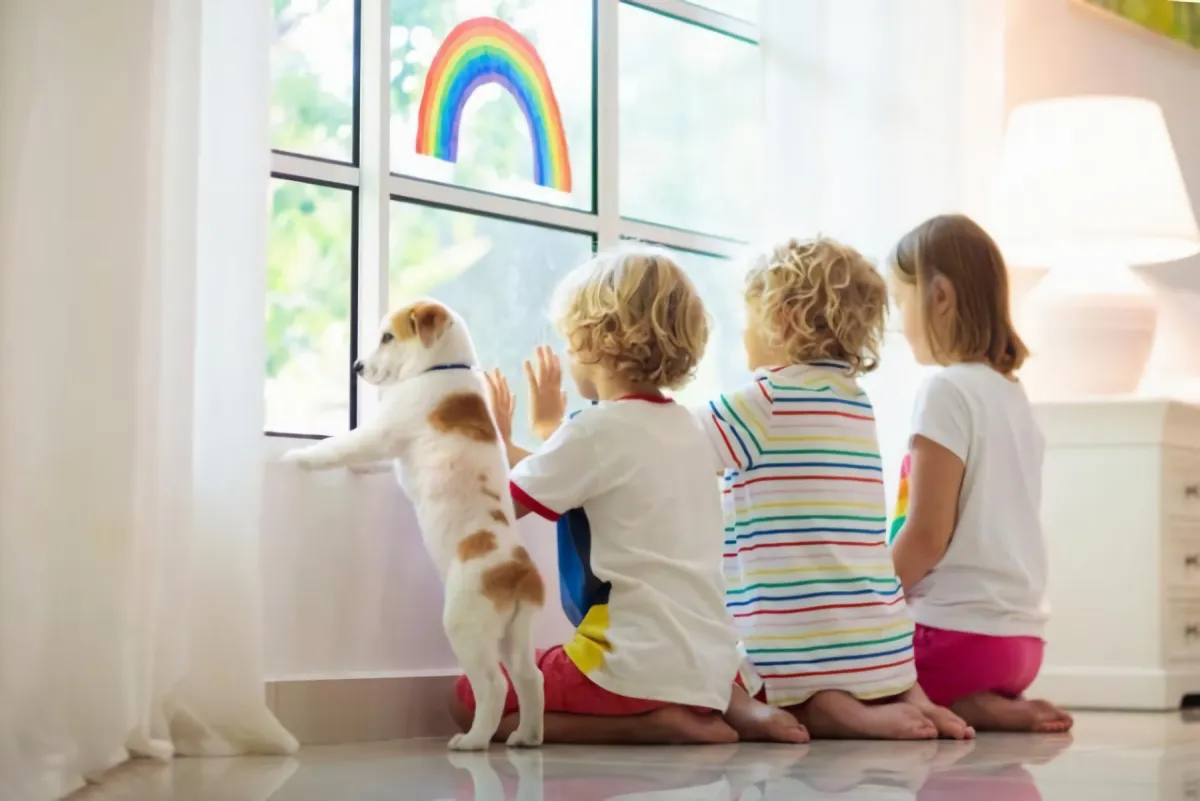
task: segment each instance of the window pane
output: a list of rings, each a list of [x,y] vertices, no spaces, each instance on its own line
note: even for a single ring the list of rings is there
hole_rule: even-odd
[[[744,317],[743,294],[744,269],[741,263],[726,258],[667,248],[667,252],[688,272],[704,303],[712,326],[705,354],[694,381],[675,395],[679,402],[694,406],[706,403],[718,393],[739,386],[750,379],[743,342]]]
[[[751,21],[757,21],[759,14],[759,0],[686,0],[692,4],[706,7],[728,15]]]
[[[267,300],[266,427],[269,431],[305,434],[336,434],[349,428],[352,193],[348,191],[284,180],[272,180],[270,191],[271,214],[269,238]]]
[[[762,104],[759,73],[760,55],[757,46],[633,6],[620,6],[620,208],[623,216],[707,233],[748,239],[754,237],[759,203]]]
[[[347,162],[353,158],[354,28],[354,0],[273,0],[274,16],[271,62],[273,83],[271,111],[271,145],[274,149]]]
[[[553,204],[592,208],[592,0],[394,0],[392,8],[392,169],[399,173]],[[561,116],[561,127],[545,98],[544,82],[538,75],[547,75]],[[526,57],[518,37],[523,37],[535,48],[545,70]],[[451,33],[461,23],[477,17],[497,17],[504,25],[479,22]],[[455,158],[454,162],[418,153],[418,131],[422,132],[422,151]],[[439,47],[443,50],[432,73],[429,99],[423,96]],[[570,191],[563,191],[567,174],[560,165],[569,164]],[[542,164],[541,185],[535,182],[535,164]],[[428,113],[426,125],[420,125],[423,100]],[[527,115],[517,96],[530,98]],[[564,140],[568,156],[564,162],[561,144]],[[539,145],[536,149],[531,130],[535,130]],[[494,76],[504,74],[504,86]]]
[[[538,344],[552,344],[561,351],[561,344],[548,315],[548,303],[559,278],[589,257],[593,246],[591,236],[399,202],[394,202],[391,214],[390,298],[393,309],[422,296],[437,298],[461,314],[469,325],[482,366],[502,368],[520,403],[514,423],[514,437],[527,444],[535,443],[528,425],[528,410],[522,364]],[[574,407],[580,401],[568,379],[565,383]]]

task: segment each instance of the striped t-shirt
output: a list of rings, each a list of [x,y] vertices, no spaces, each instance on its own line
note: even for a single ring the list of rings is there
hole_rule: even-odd
[[[748,658],[748,680],[755,691],[761,679],[769,702],[781,707],[801,703],[821,690],[844,690],[863,700],[894,696],[911,688],[916,682],[912,645],[913,626],[886,542],[886,501],[872,405],[843,362],[821,362],[758,370],[752,384],[714,399],[700,414],[724,474],[726,604],[736,624]]]

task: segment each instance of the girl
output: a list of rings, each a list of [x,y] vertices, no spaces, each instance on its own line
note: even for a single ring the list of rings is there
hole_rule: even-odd
[[[856,250],[824,238],[780,245],[755,264],[747,277],[745,346],[754,381],[719,395],[697,415],[708,434],[716,466],[724,475],[726,603],[745,646],[744,690],[735,690],[730,715],[749,703],[751,694],[799,719],[814,737],[893,739],[970,738],[974,732],[956,715],[931,703],[917,685],[912,646],[913,625],[886,547],[886,502],[872,406],[856,379],[875,367],[887,305],[887,287],[880,273]]]
[[[919,363],[942,368],[926,380],[916,399],[910,451],[902,469],[900,503],[893,526],[893,560],[916,619],[915,656],[919,683],[934,703],[947,705],[978,730],[1064,732],[1072,726],[1071,717],[1049,702],[1023,699],[1023,694],[1036,677],[1042,663],[1047,565],[1039,514],[1043,442],[1028,399],[1014,375],[1028,354],[1010,319],[1006,266],[996,244],[978,224],[963,216],[940,216],[920,225],[901,240],[894,254],[891,284],[895,302],[903,317],[903,330]]]

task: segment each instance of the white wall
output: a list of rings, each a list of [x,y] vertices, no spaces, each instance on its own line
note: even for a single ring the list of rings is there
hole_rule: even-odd
[[[1194,206],[1200,206],[1200,52],[1074,0],[1007,0],[1006,104],[1010,109],[1025,102],[1053,97],[1083,94],[1122,94],[1149,98],[1162,105]],[[1162,304],[1160,348],[1154,359],[1163,367],[1200,377],[1200,329],[1191,321],[1200,317],[1200,256],[1180,263],[1150,267],[1143,271],[1159,291]]]
[[[272,460],[287,448],[300,443],[275,438],[267,439],[267,469],[262,556],[265,591],[265,642],[268,676],[275,679],[357,674],[374,675],[433,675],[455,669],[456,663],[443,634],[441,623],[442,585],[423,545],[409,505],[390,474],[359,475],[343,470],[309,474]],[[538,638],[540,647],[562,642],[571,630],[559,605],[554,527],[535,518],[522,522],[522,530],[531,553],[548,580],[547,607],[539,621]]]

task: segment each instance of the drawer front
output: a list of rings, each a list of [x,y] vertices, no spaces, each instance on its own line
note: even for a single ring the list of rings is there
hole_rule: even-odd
[[[1194,523],[1176,522],[1169,525],[1166,532],[1165,549],[1165,562],[1163,566],[1163,575],[1169,591],[1184,591],[1192,595],[1200,595],[1200,521]]]
[[[1192,452],[1170,454],[1166,457],[1164,475],[1164,503],[1167,514],[1170,518],[1178,518],[1200,520],[1200,456]]]
[[[1171,605],[1166,618],[1166,642],[1168,657],[1172,659],[1200,661],[1200,603],[1192,602],[1184,602]]]

